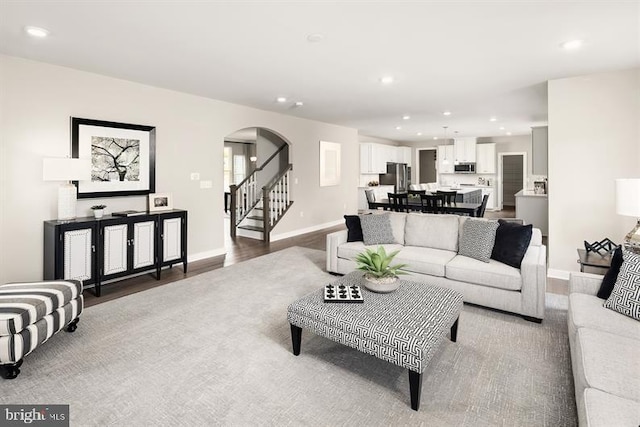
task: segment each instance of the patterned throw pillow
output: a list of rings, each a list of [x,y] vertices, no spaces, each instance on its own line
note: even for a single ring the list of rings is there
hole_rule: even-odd
[[[462,229],[462,233],[459,240],[459,247],[458,254],[476,259],[488,263],[491,257],[496,235],[496,231],[499,225],[497,221],[470,218],[465,221]]]
[[[364,215],[359,215],[360,219],[363,236],[364,245],[389,244],[396,243],[392,230],[389,214]]]
[[[610,296],[604,303],[604,307],[613,310],[637,320],[640,320],[640,255],[628,251],[623,249],[623,261],[612,292]]]

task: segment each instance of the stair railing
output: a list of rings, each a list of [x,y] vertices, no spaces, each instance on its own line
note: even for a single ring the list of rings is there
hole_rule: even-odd
[[[231,237],[236,238],[236,228],[240,223],[251,211],[258,203],[261,199],[262,195],[257,187],[257,180],[258,172],[262,171],[277,155],[287,147],[287,145],[282,145],[260,166],[253,170],[246,178],[236,185],[230,185],[230,221],[231,225],[230,230]]]
[[[292,164],[289,164],[287,168],[283,170],[277,175],[266,185],[262,188],[263,196],[263,239],[266,243],[270,243],[270,232],[285,214],[292,204],[289,191],[290,175],[292,168]]]

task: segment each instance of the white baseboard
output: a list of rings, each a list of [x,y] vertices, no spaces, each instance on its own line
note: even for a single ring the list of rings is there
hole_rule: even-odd
[[[344,219],[340,219],[338,220],[313,226],[284,233],[272,235],[270,240],[273,242],[276,241],[296,236],[316,231],[326,228],[336,226],[344,223]]]
[[[192,262],[204,259],[209,258],[220,256],[226,254],[226,248],[222,247],[208,251],[192,254],[188,254],[187,258],[188,262]]]
[[[548,269],[547,272],[547,277],[564,280],[569,280],[570,275],[570,271],[563,270],[557,269]]]

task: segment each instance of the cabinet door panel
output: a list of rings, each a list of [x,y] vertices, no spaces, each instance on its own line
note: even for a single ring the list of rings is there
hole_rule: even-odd
[[[163,220],[163,262],[181,258],[181,243],[182,239],[181,232],[181,218],[169,218]]]
[[[117,225],[105,226],[103,230],[103,275],[105,276],[126,271],[127,267],[128,230],[127,224],[119,224]]]
[[[85,229],[73,230],[64,232],[64,260],[63,264],[64,268],[63,279],[71,279],[87,281],[92,279],[92,258],[93,254],[92,241],[92,228]]]
[[[144,222],[137,222],[133,224],[133,269],[154,265],[155,263],[155,221],[146,221]]]

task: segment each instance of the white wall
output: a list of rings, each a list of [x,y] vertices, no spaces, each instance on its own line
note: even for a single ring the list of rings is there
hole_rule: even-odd
[[[578,271],[576,248],[583,247],[584,239],[590,242],[607,237],[617,243],[621,242],[625,234],[632,229],[635,222],[633,218],[620,216],[615,213],[615,178],[640,178],[640,68],[550,81],[548,87],[549,115],[549,267],[554,270]]]
[[[43,221],[57,217],[57,183],[42,182],[42,159],[46,157],[64,157],[70,154],[70,116],[156,126],[156,191],[174,193],[174,207],[189,210],[188,256],[193,259],[224,253],[223,218],[223,178],[222,165],[223,141],[225,136],[245,127],[266,127],[284,136],[292,143],[290,160],[294,164],[293,177],[300,181],[292,189],[294,205],[274,230],[275,235],[294,233],[340,220],[344,212],[357,212],[358,169],[352,166],[359,163],[358,136],[355,129],[301,119],[61,67],[0,55],[0,243],[0,283],[16,280],[34,280],[42,278],[43,240]],[[319,139],[342,144],[342,184],[334,187],[319,187]],[[108,205],[107,212],[126,209],[147,209],[145,196],[83,200],[79,201],[78,216],[87,216],[91,205],[100,202]],[[190,172],[199,172],[202,180],[213,180],[213,189],[199,189],[199,182],[190,180]]]

